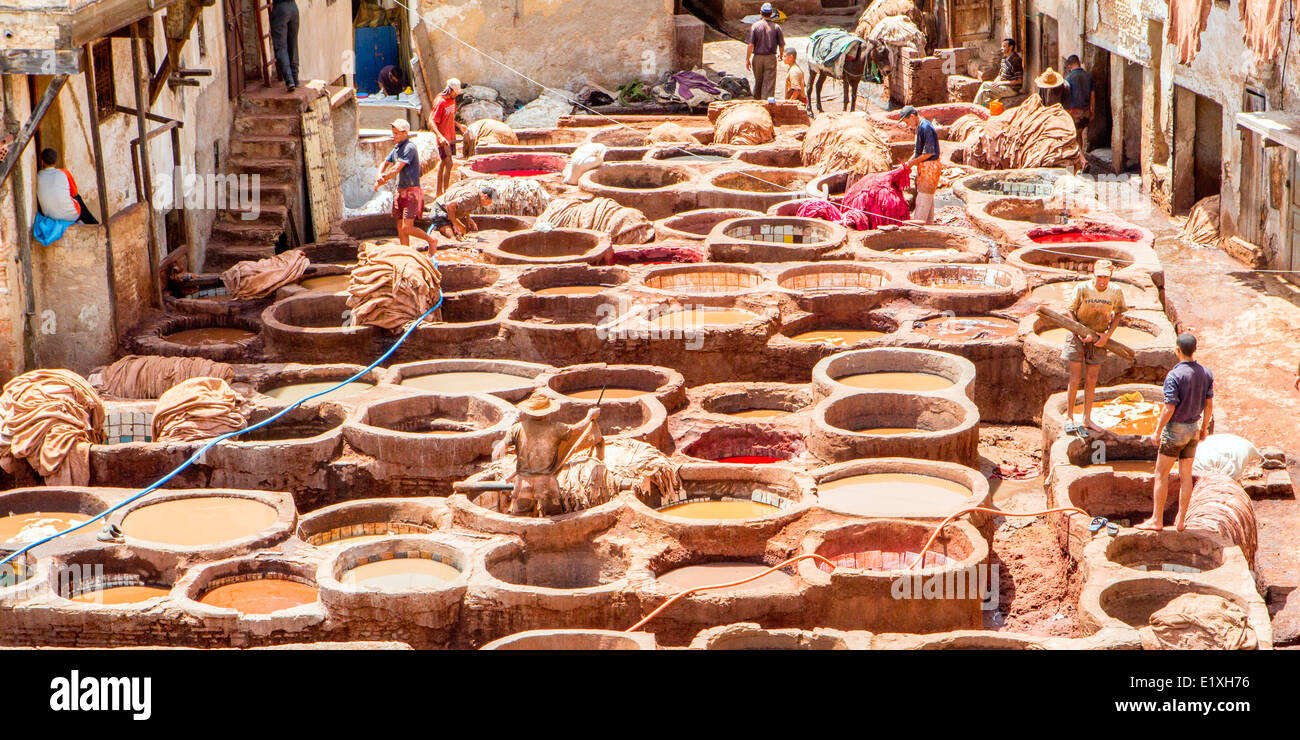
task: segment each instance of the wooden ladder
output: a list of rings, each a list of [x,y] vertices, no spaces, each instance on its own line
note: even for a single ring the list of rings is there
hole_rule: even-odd
[[[276,64],[271,36],[269,15],[272,4],[272,0],[254,0],[254,14],[257,26],[258,42],[257,44],[261,59],[261,76],[264,84],[269,87],[273,78],[279,76],[272,73]]]

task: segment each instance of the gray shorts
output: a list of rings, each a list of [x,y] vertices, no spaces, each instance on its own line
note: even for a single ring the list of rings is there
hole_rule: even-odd
[[[1164,429],[1160,438],[1159,453],[1167,457],[1178,459],[1186,459],[1193,458],[1199,442],[1199,425],[1195,422],[1185,423],[1169,422]]]
[[[1067,336],[1061,355],[1065,361],[1073,363],[1082,363],[1088,365],[1099,365],[1103,363],[1108,351],[1098,347],[1093,343],[1085,343],[1076,335],[1071,332]]]

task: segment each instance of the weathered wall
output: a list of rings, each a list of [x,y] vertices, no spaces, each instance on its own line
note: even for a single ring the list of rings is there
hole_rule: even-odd
[[[23,176],[21,180],[12,175],[0,190],[0,384],[24,371],[24,333],[25,321],[24,287],[19,260],[19,232],[15,198],[15,187],[28,194],[34,193],[35,155],[29,149],[20,161]],[[0,77],[4,99],[8,104],[7,116],[12,116],[14,121],[26,121],[31,105],[25,77],[7,75]]]
[[[585,81],[613,88],[635,79],[651,82],[670,68],[673,52],[673,0],[422,0],[418,8],[426,23],[435,57],[436,86],[450,76],[465,82],[498,88],[507,99],[531,100],[541,93],[541,85],[573,91]],[[536,82],[526,79],[437,30],[439,26],[465,43],[509,65]]]
[[[351,5],[347,0],[298,0],[300,20],[299,43],[300,81],[305,82],[316,79],[331,83],[344,73],[345,52],[353,50],[353,35]]]

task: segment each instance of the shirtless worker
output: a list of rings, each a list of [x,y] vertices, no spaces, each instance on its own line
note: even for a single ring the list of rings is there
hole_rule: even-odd
[[[561,407],[557,401],[536,392],[518,406],[520,417],[493,450],[492,459],[499,459],[512,447],[516,452],[516,476],[510,509],[507,513],[518,515],[534,511],[538,517],[546,515],[547,503],[561,505],[561,494],[556,476],[564,460],[560,459],[561,450],[567,447],[585,428],[599,417],[600,409],[595,407],[575,426],[555,420],[554,415]]]
[[[1095,340],[1085,340],[1072,333],[1068,333],[1061,357],[1069,363],[1070,371],[1067,398],[1068,402],[1066,431],[1071,432],[1077,429],[1074,420],[1075,401],[1080,378],[1085,366],[1083,423],[1088,429],[1101,430],[1091,419],[1093,399],[1101,365],[1107,353],[1104,348],[1114,332],[1127,308],[1123,293],[1119,286],[1111,282],[1113,263],[1108,260],[1098,260],[1094,265],[1094,278],[1076,286],[1068,306],[1069,312],[1074,319],[1098,335]]]

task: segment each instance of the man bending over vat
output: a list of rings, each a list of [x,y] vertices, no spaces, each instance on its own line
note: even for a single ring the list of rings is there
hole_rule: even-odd
[[[432,211],[432,218],[430,227],[449,239],[461,241],[469,231],[478,231],[478,226],[470,215],[480,208],[486,208],[492,205],[497,194],[494,188],[486,185],[477,187],[470,186],[453,188],[435,200]]]
[[[535,510],[536,516],[544,516],[547,508],[553,509],[561,506],[562,499],[556,474],[566,461],[567,453],[592,426],[601,413],[599,407],[594,408],[576,425],[565,424],[554,418],[561,405],[556,401],[536,392],[519,405],[519,418],[493,450],[492,459],[499,459],[512,447],[516,455],[516,473],[511,505],[502,507],[503,512],[521,516]]]
[[[1168,489],[1168,478],[1176,459],[1179,465],[1180,486],[1178,511],[1175,521],[1176,530],[1183,531],[1193,486],[1193,465],[1197,446],[1208,434],[1213,414],[1213,377],[1211,372],[1193,359],[1197,344],[1197,338],[1192,333],[1182,333],[1176,340],[1177,352],[1180,362],[1167,374],[1163,388],[1165,404],[1152,439],[1158,444],[1154,491],[1153,517],[1137,525],[1137,529],[1160,531],[1163,527],[1163,518]]]
[[[1097,334],[1096,338],[1083,339],[1072,333],[1068,333],[1062,354],[1063,359],[1069,363],[1070,371],[1067,396],[1066,431],[1077,430],[1074,420],[1075,401],[1081,374],[1084,374],[1084,392],[1083,425],[1090,429],[1101,431],[1101,427],[1092,422],[1091,413],[1095,390],[1101,366],[1107,353],[1104,348],[1119,324],[1122,315],[1127,309],[1123,293],[1119,286],[1112,283],[1113,263],[1108,260],[1098,260],[1094,265],[1093,280],[1081,283],[1075,288],[1068,308],[1075,320]]]

